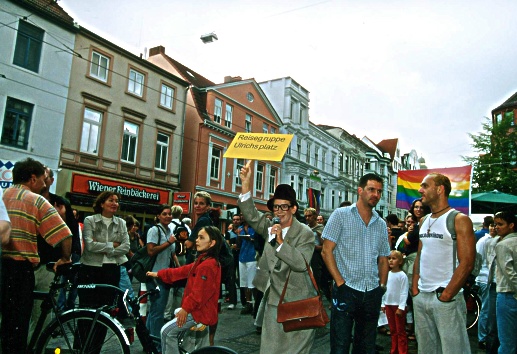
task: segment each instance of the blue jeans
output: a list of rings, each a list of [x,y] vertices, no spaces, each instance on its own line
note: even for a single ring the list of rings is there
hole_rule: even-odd
[[[486,347],[486,354],[494,354],[498,353],[499,343],[496,314],[496,302],[497,296],[496,287],[496,283],[493,283],[488,286],[487,293],[488,293],[487,310],[487,324]]]
[[[64,283],[70,280],[73,284],[67,296],[66,290],[64,287],[60,292],[58,298],[58,309],[61,311],[69,310],[74,308],[77,297],[77,288],[76,279],[68,279],[68,277],[63,275],[61,278],[61,282]],[[73,263],[79,263],[81,256],[72,252],[71,258]]]
[[[488,311],[489,294],[488,283],[476,282],[479,287],[478,294],[481,300],[481,308],[479,316],[478,325],[478,342],[486,342],[487,333]]]
[[[160,291],[157,293],[150,296],[149,299],[151,301],[146,322],[146,325],[151,335],[160,338],[160,332],[164,324],[164,314],[169,294],[170,286],[166,285],[159,279],[155,279],[158,284]],[[153,281],[146,283],[148,290],[153,289],[157,286]]]
[[[377,330],[377,325],[383,292],[380,287],[364,292],[353,289],[344,284],[338,288],[334,283],[333,292],[333,304],[331,312],[330,340],[331,344],[331,354],[345,353],[349,353],[352,342],[352,330],[355,326],[353,341],[353,353],[359,353],[374,354]]]
[[[128,290],[128,294],[129,298],[134,298],[134,293],[131,281],[128,274],[126,267],[124,265],[120,266],[120,273],[121,271],[119,286],[123,291]]]
[[[507,293],[497,293],[496,311],[498,332],[500,344],[498,354],[517,353],[517,339],[516,335],[517,331],[517,301],[514,296],[514,293],[505,292]]]

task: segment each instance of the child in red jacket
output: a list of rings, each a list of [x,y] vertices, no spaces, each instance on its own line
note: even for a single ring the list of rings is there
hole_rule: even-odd
[[[161,330],[162,353],[179,353],[178,344],[178,334],[200,324],[207,326],[214,325],[218,322],[218,301],[220,289],[221,269],[218,259],[222,241],[220,230],[212,226],[206,226],[199,231],[196,241],[196,246],[198,257],[195,262],[178,268],[169,268],[154,272],[148,272],[147,276],[160,278],[164,283],[168,283],[187,278],[187,282],[180,309],[176,309],[176,317],[164,325]]]

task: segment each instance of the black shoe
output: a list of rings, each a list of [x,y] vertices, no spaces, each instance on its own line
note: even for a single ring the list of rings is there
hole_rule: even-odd
[[[252,303],[248,303],[241,311],[240,314],[252,314],[253,310],[253,306]]]

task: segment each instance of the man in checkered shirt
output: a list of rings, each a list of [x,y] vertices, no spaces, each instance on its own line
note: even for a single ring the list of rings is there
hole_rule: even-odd
[[[369,173],[363,176],[360,180],[358,190],[358,201],[350,206],[338,208],[331,215],[323,232],[322,237],[324,241],[322,255],[326,265],[334,281],[332,298],[333,298],[331,322],[331,353],[349,353],[352,342],[352,330],[355,324],[353,344],[354,353],[375,353],[376,328],[383,294],[386,290],[386,286],[388,271],[388,257],[390,250],[386,223],[374,209],[383,194],[383,180],[379,175]]]

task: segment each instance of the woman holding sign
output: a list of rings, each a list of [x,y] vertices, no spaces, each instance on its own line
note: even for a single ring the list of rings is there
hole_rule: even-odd
[[[279,222],[275,223],[257,210],[251,197],[251,183],[252,171],[250,160],[247,165],[241,169],[240,176],[242,183],[242,193],[239,198],[238,205],[249,224],[261,235],[270,235],[275,236],[270,242],[266,242],[262,257],[260,258],[254,284],[257,289],[264,292],[263,303],[265,307],[262,328],[260,353],[309,353],[314,340],[315,329],[284,332],[282,324],[277,322],[277,308],[282,291],[288,275],[291,271],[287,296],[290,302],[314,296],[314,289],[306,270],[306,262],[310,262],[314,249],[314,235],[310,228],[297,220],[295,214],[298,209],[295,191],[290,185],[282,184],[277,186],[273,197],[267,203],[268,209],[272,211]]]

